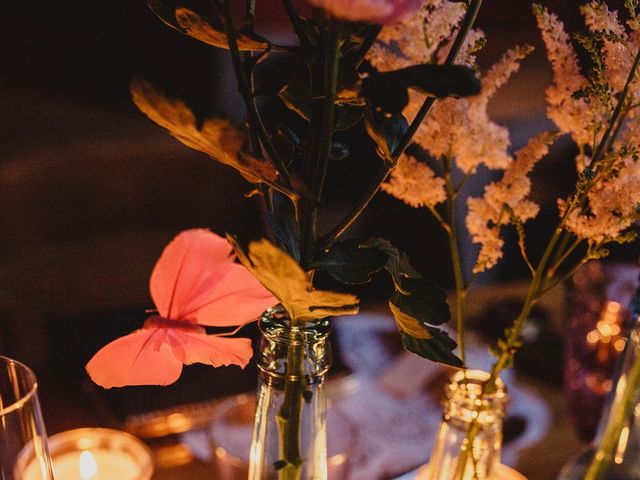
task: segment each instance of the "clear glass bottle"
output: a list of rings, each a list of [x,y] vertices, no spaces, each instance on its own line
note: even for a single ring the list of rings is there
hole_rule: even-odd
[[[482,385],[489,377],[489,373],[479,370],[459,371],[452,376],[446,390],[447,398],[444,409],[443,420],[437,435],[425,480],[493,480],[499,467],[502,443],[502,426],[507,398],[506,390],[503,382],[498,380],[494,393],[482,395]],[[467,439],[469,430],[475,433],[472,443]]]
[[[262,339],[257,361],[260,370],[257,407],[250,455],[249,480],[327,480],[326,409],[326,400],[324,381],[331,362],[331,351],[328,339],[330,324],[328,319],[317,321],[304,327],[291,326],[288,316],[280,309],[269,309],[260,320]]]
[[[630,309],[633,324],[622,355],[618,364],[614,378],[614,385],[605,403],[595,438],[590,446],[575,459],[564,467],[559,476],[559,480],[640,480],[640,288]]]

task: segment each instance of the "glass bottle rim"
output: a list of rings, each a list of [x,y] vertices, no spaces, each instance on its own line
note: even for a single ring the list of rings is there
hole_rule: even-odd
[[[4,407],[0,402],[0,418],[20,409],[31,400],[36,394],[38,385],[36,376],[30,368],[21,362],[5,356],[0,355],[0,365],[4,366],[12,366],[17,369],[19,378],[25,379],[28,387],[26,392],[21,392],[19,398],[18,398]]]
[[[490,377],[490,373],[484,370],[472,369],[464,369],[458,371],[451,376],[448,386],[447,393],[449,398],[463,391],[466,397],[471,400],[478,399],[486,401],[494,401],[506,400],[507,396],[507,389],[502,379],[498,378],[495,383],[495,390],[490,393],[483,393],[482,388],[485,383]]]
[[[291,326],[289,320],[289,315],[282,305],[278,305],[265,311],[259,319],[258,323],[260,331],[267,337],[276,339],[280,337],[286,338],[291,341],[290,332],[298,332],[301,337],[310,337],[320,339],[327,337],[331,330],[331,325],[329,318],[325,318],[311,322],[309,322],[302,326]]]

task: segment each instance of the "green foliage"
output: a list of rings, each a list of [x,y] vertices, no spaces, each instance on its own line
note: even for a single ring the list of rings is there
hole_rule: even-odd
[[[387,263],[388,259],[386,252],[374,247],[366,245],[354,240],[348,240],[336,244],[326,251],[321,254],[314,262],[312,267],[326,272],[341,283],[350,284],[361,284],[369,282],[372,274],[384,268]]]
[[[298,261],[300,260],[300,227],[295,218],[295,213],[292,204],[282,194],[274,193],[271,199],[271,208],[267,210],[266,215],[267,221],[279,245],[284,248],[291,257]]]
[[[409,128],[409,124],[402,114],[397,114],[390,116],[385,115],[379,112],[368,110],[365,119],[365,127],[368,134],[377,145],[377,153],[380,158],[387,163],[392,164],[394,163],[393,155]]]
[[[448,306],[446,302],[446,292],[440,288],[433,282],[427,279],[421,278],[414,278],[402,277],[400,286],[392,296],[389,302],[405,314],[417,319],[422,324],[440,325],[449,321],[451,317]]]
[[[410,351],[431,360],[459,367],[463,364],[453,353],[457,345],[446,333],[433,326],[447,323],[451,318],[445,292],[433,282],[424,278],[411,266],[408,256],[392,245],[388,240],[375,237],[363,243],[351,240],[339,243],[320,255],[315,261],[313,267],[326,272],[343,283],[368,283],[372,274],[383,269],[387,271],[393,280],[394,290],[389,300],[389,306],[401,334],[403,345]]]
[[[472,70],[466,66],[454,65],[423,64],[416,65],[393,71],[372,74],[363,80],[362,93],[374,108],[388,114],[399,114],[408,103],[408,89],[412,88],[424,94],[437,97],[460,96],[466,96],[478,94],[481,88],[480,81],[474,74]]]
[[[440,363],[456,367],[463,367],[462,361],[451,352],[456,348],[456,343],[442,330],[431,327],[427,327],[432,338],[426,340],[413,337],[401,331],[400,333],[403,346],[406,350],[418,355],[421,357]]]

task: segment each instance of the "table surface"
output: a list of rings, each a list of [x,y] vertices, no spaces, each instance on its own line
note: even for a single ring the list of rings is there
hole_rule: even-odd
[[[570,422],[567,405],[561,388],[541,380],[532,379],[518,373],[518,385],[531,391],[546,404],[550,417],[549,427],[540,441],[520,451],[515,468],[530,480],[548,480],[556,478],[561,467],[585,446],[578,438]],[[119,427],[105,414],[105,406],[95,401],[89,402],[87,398],[63,387],[65,385],[56,379],[44,378],[41,387],[42,404],[49,433],[54,433],[64,430],[92,425],[96,426]],[[180,443],[180,436],[171,436],[158,441],[148,441],[156,456],[157,467],[152,480],[213,480],[213,468],[210,463],[195,459],[186,447]],[[425,452],[424,459],[411,467],[415,468],[428,460],[428,452]],[[488,289],[496,295],[504,295],[504,289],[497,288],[495,291]],[[441,411],[436,407],[432,413],[433,418],[440,416]],[[390,478],[382,475],[378,479]],[[552,304],[558,299],[551,298]]]

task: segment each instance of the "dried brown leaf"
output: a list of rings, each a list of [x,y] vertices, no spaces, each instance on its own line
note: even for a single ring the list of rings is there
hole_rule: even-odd
[[[359,299],[355,295],[314,289],[305,272],[291,256],[265,239],[251,243],[246,254],[233,237],[228,237],[234,248],[242,264],[255,275],[258,279],[282,304],[291,317],[293,322],[297,324],[303,324],[310,320],[323,318],[328,316],[357,314]]]
[[[244,132],[234,126],[226,119],[217,117],[205,120],[201,128],[197,127],[195,115],[182,101],[168,98],[149,83],[141,80],[134,80],[131,86],[131,92],[133,100],[137,107],[154,122],[166,129],[177,139],[184,144],[194,149],[205,153],[217,161],[235,168],[249,181],[255,183],[266,181],[273,182],[277,175],[276,170],[270,162],[256,158],[242,151],[246,139]]]
[[[176,21],[178,25],[184,33],[196,39],[213,46],[228,49],[229,47],[226,34],[223,29],[218,28],[212,25],[195,12],[185,7],[176,8],[175,15]],[[244,51],[262,51],[268,48],[268,43],[255,39],[251,38],[245,34],[237,31],[237,41],[239,50]]]

